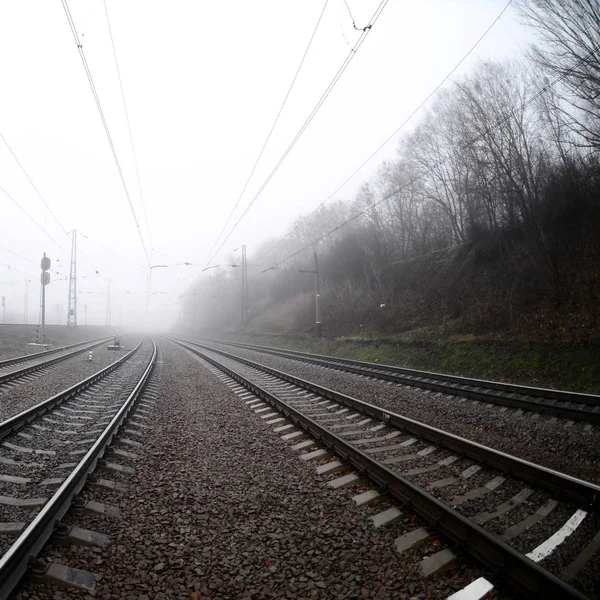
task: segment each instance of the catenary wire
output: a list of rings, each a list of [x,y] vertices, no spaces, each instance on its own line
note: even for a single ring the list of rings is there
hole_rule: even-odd
[[[2,265],[6,267],[12,271],[17,271],[17,272],[27,276],[29,278],[30,278],[34,279],[35,277],[30,274],[24,272],[14,267],[9,264],[2,262],[0,262],[0,265]]]
[[[158,250],[154,248],[150,249],[154,252],[172,260],[179,264],[184,264],[185,262],[178,259],[170,255]]]
[[[43,203],[63,232],[67,233],[67,231],[62,224],[58,219],[53,211],[46,201],[19,159],[17,157],[15,153],[2,133],[0,133],[0,137],[6,146],[10,153],[37,194]]]
[[[123,172],[102,107],[86,58],[76,27],[66,0],[61,0],[84,68],[105,132],[111,151],[131,212],[146,259],[149,266],[151,264],[149,255],[133,205],[125,179]]]
[[[56,222],[67,236],[71,235],[59,220],[46,201],[30,176],[16,155],[4,136],[0,132],[0,137],[6,146],[16,162],[30,183],[33,188]],[[15,202],[27,215],[30,218],[49,235],[62,250],[65,251],[55,239],[44,229],[10,196],[9,196],[13,202]],[[83,257],[94,270],[96,270],[87,258],[82,252]],[[8,249],[8,251],[14,254],[19,255]]]
[[[275,166],[249,203],[234,224],[232,228],[214,253],[205,260],[205,266],[217,254],[232,234],[237,226],[252,207],[285,160],[321,107],[337,83],[365,40],[371,30],[372,25],[374,25],[381,15],[389,0],[382,0],[370,20],[368,26],[361,30],[361,34],[358,40],[338,70],[336,74],[315,106],[283,154]]]
[[[266,138],[240,193],[238,198],[227,219],[216,239],[207,256],[210,257],[214,249],[219,242],[221,237],[225,231],[237,209],[262,156],[277,124],[298,77],[318,29],[328,4],[329,0],[325,0],[324,4],[303,55],[282,103],[268,133]]]
[[[32,186],[35,191],[42,201],[56,222],[66,235],[71,236],[70,232],[66,230],[44,198],[30,176],[21,163],[3,135],[0,132],[0,137]],[[7,193],[4,189],[0,188],[24,213],[54,241],[63,252],[67,251],[60,245],[58,241],[54,238],[36,221],[31,216],[14,198]],[[87,258],[82,252],[83,257],[94,270],[96,270]],[[10,250],[6,250],[26,260],[30,260]]]
[[[382,203],[387,201],[404,189],[412,185],[422,179],[436,168],[444,163],[448,159],[440,159],[430,166],[422,173],[414,177],[409,181],[395,188],[386,194],[380,199],[330,230],[261,272],[263,273],[277,268],[286,261],[296,256],[305,250],[358,219],[366,213]],[[492,131],[502,125],[517,113],[531,104],[547,91],[566,77],[571,72],[584,62],[600,48],[600,44],[594,48],[584,57],[580,60],[567,71],[557,77],[534,95],[491,125],[481,133],[461,146],[461,150],[465,149],[480,140],[486,136]]]
[[[301,227],[328,202],[372,160],[413,118],[449,79],[470,55],[500,19],[512,3],[513,0],[509,0],[500,13],[460,60],[456,64],[446,76],[435,87],[427,96],[397,128],[386,138],[384,142],[365,159],[338,187],[309,214],[301,219],[288,233],[264,253],[258,260],[260,260],[266,256],[292,235],[295,231]]]
[[[120,87],[121,94],[131,147],[139,190],[142,208],[145,220],[149,243],[152,245],[149,222],[147,214],[146,207],[141,180],[136,152],[131,129],[129,114],[125,97],[121,74],[115,46],[109,14],[106,0],[103,2],[114,59]]]
[[[0,185],[0,191],[4,193],[28,218],[50,238],[62,252],[66,252],[65,250],[56,239],[33,217],[31,215],[17,200],[2,187]]]
[[[34,264],[38,264],[37,262],[33,260],[15,252],[7,248],[0,246],[0,250],[2,250],[10,253],[16,256]]]
[[[347,0],[343,0],[344,3],[351,19],[354,25],[355,21],[350,8],[347,2]]]

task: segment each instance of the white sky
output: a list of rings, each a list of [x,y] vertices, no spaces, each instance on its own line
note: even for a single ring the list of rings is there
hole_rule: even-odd
[[[138,161],[148,220],[144,217],[110,39],[102,0],[69,0],[69,4],[109,126],[147,246],[182,261],[202,264],[238,197],[284,97],[325,0],[236,0],[211,2],[186,0],[107,0]],[[111,278],[112,323],[167,325],[177,315],[178,297],[184,293],[201,267],[154,268],[149,313],[145,313],[148,266],[63,7],[60,0],[4,0],[0,5],[0,131],[65,229],[78,229],[78,257],[79,323],[84,324],[84,304],[88,307],[88,324],[105,324],[107,279]],[[216,264],[244,242],[251,253],[261,241],[285,234],[294,219],[318,206],[416,108],[500,13],[507,0],[391,0],[330,96],[286,161],[214,260]],[[37,323],[39,299],[39,259],[45,250],[59,273],[68,274],[70,239],[57,224],[0,139],[0,185],[60,243],[61,249],[0,191],[0,292],[6,298],[7,322],[23,322],[25,273],[33,279],[29,289],[29,321]],[[343,0],[329,0],[320,28],[277,127],[236,213],[240,215],[298,130],[358,38]],[[464,73],[481,59],[502,59],[521,55],[531,39],[512,6],[458,71]],[[68,282],[55,274],[47,290],[49,323],[66,320]],[[348,199],[385,158],[393,158],[397,144],[394,140],[336,196]],[[366,24],[381,0],[347,0],[357,25]],[[151,264],[174,264],[174,260],[153,250]]]

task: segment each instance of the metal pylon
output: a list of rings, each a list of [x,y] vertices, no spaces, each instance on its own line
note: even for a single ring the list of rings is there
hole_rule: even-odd
[[[77,294],[76,271],[76,230],[72,230],[72,237],[71,260],[70,266],[69,285],[68,308],[67,327],[77,327]]]

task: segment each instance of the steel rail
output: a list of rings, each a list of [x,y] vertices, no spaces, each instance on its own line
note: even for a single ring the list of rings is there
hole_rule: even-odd
[[[568,391],[519,385],[409,369],[390,365],[380,364],[276,348],[211,339],[207,341],[256,351],[277,356],[290,358],[311,364],[316,364],[352,373],[412,386],[510,407],[554,415],[572,420],[600,424],[600,412],[578,407],[550,404],[542,400],[557,400],[583,406],[600,406],[600,396]]]
[[[191,343],[279,378],[328,399],[335,401],[390,425],[401,429],[480,462],[550,491],[563,498],[596,511],[600,509],[600,486],[516,457],[425,424],[347,395],[256,362],[195,342]],[[175,338],[167,338],[179,342]]]
[[[293,422],[373,481],[402,504],[417,513],[445,535],[495,573],[501,573],[503,578],[516,588],[540,598],[585,600],[587,597],[498,538],[406,479],[386,466],[320,425],[268,391],[201,351],[173,338],[167,338],[194,353],[224,372],[253,393],[273,406]],[[339,401],[340,397],[346,400],[355,400],[290,376],[267,367],[266,372],[302,386],[309,384],[312,391],[323,390],[329,398]],[[251,362],[220,351],[201,346],[205,349],[244,363]],[[390,413],[390,424],[394,424],[392,417],[399,417]]]
[[[143,339],[142,338],[135,348],[119,359],[83,380],[47,399],[15,415],[0,423],[0,440],[26,424],[89,387],[115,370],[138,351],[141,346]]]
[[[85,351],[96,347],[102,344],[110,338],[107,337],[103,338],[99,338],[49,351],[51,353],[67,350],[79,346],[84,345],[83,347],[67,354],[44,361],[3,374],[0,374],[0,385],[4,384],[24,376],[73,357]],[[17,359],[9,359],[0,363],[0,369],[3,365],[8,366],[36,358],[36,357],[46,353],[37,353],[26,357],[20,357]]]
[[[53,349],[39,352],[35,352],[27,355],[0,360],[0,369],[8,366],[40,357],[43,357],[55,353],[71,349],[84,344],[88,344],[94,342],[108,340],[112,335],[99,338],[95,338],[60,347],[54,348]]]
[[[30,561],[38,554],[52,534],[56,524],[64,516],[71,504],[74,496],[82,489],[89,475],[95,468],[136,400],[142,392],[156,362],[157,351],[156,344],[151,339],[153,347],[152,357],[136,386],[115,416],[110,422],[98,439],[25,530],[17,539],[0,560],[0,599],[6,599],[26,572]],[[137,347],[117,362],[121,364],[123,360],[131,356],[141,345],[141,340]]]

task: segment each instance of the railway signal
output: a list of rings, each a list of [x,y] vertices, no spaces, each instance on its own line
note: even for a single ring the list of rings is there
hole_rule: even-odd
[[[48,271],[51,265],[51,261],[44,252],[43,258],[41,260],[41,267],[42,271],[41,275],[42,297],[42,303],[41,326],[39,329],[39,334],[38,343],[43,344],[45,332],[45,300],[46,302],[45,293],[45,288],[50,282],[50,275]]]

